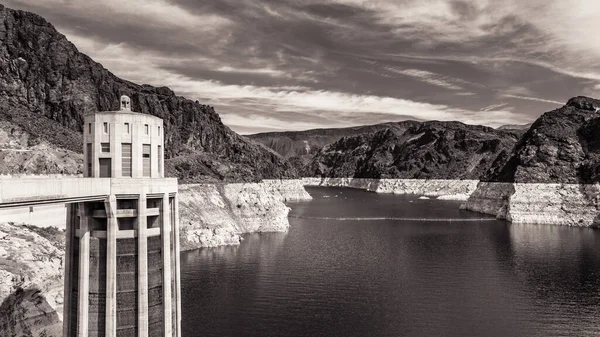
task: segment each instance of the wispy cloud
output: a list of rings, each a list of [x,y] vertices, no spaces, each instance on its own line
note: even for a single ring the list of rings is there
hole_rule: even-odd
[[[429,84],[451,90],[462,90],[463,88],[451,82],[452,80],[445,76],[443,76],[428,71],[415,69],[400,69],[393,67],[383,67],[388,71],[397,74],[408,76]]]
[[[480,111],[489,111],[497,109],[503,107],[504,107],[509,103],[499,103],[501,104],[496,104],[490,105],[486,107],[480,109]]]
[[[504,97],[520,99],[547,103],[562,105],[566,102],[562,102],[551,100],[534,97],[520,96],[518,96],[520,95],[505,94]]]
[[[583,93],[594,94],[600,86],[600,40],[593,37],[600,28],[600,2],[593,0],[497,0],[263,0],[259,2],[243,0],[198,1],[190,0],[106,0],[90,2],[83,0],[4,0],[7,6],[34,11],[48,19],[80,49],[118,75],[132,81],[172,87],[178,93],[216,106],[224,121],[238,130],[291,129],[340,126],[401,118],[454,120],[491,125],[527,123],[546,110],[549,104],[562,104],[568,97]]]

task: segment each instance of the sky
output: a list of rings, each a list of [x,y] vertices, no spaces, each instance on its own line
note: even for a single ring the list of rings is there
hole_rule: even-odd
[[[581,95],[599,97],[600,85],[600,0],[214,0],[4,0],[7,7],[32,11],[46,18],[78,48],[118,76],[137,83],[171,87],[177,94],[214,106],[225,124],[242,134],[270,131],[300,130],[325,127],[341,127],[405,120],[453,120],[496,127],[501,125],[530,123],[543,113],[564,105],[570,97]]]

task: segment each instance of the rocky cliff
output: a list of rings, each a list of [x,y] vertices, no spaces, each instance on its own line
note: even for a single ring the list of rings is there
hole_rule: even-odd
[[[179,190],[180,224],[180,237],[182,249],[191,249],[240,243],[242,234],[246,233],[259,232],[287,231],[289,224],[287,217],[289,210],[283,201],[300,200],[311,200],[310,196],[304,189],[300,181],[287,180],[285,181],[273,181],[262,183],[210,184],[196,184],[180,185]]]
[[[31,134],[18,125],[8,121],[0,121],[0,174],[55,174],[76,175],[82,173],[83,163],[83,155],[79,153],[63,148],[57,146],[44,139]]]
[[[467,209],[491,214],[516,222],[548,223],[565,225],[598,226],[598,185],[600,181],[600,137],[597,131],[600,126],[600,101],[582,96],[570,99],[563,107],[546,113],[536,120],[520,140],[513,151],[505,160],[496,162],[463,207]]]
[[[10,336],[55,337],[62,336],[63,274],[64,252],[64,232],[53,229],[39,229],[6,223],[0,223],[0,292],[0,336]]]
[[[502,161],[508,156],[518,139],[516,133],[475,125],[468,125],[458,122],[444,122],[433,121],[413,124],[404,130],[388,129],[369,134],[345,137],[320,149],[303,171],[304,176],[340,177],[395,179],[479,179],[497,162]]]
[[[600,116],[597,112],[600,108],[600,101],[582,96],[572,98],[561,108],[545,113],[535,121],[518,143],[514,150],[506,161],[497,163],[485,180],[490,181],[526,183],[593,183],[600,182],[600,136],[597,131],[600,126]]]
[[[174,175],[186,182],[210,179],[214,180],[243,181],[271,178],[294,177],[296,172],[287,161],[274,152],[235,133],[223,124],[213,107],[178,96],[169,88],[135,84],[117,77],[82,53],[49,23],[41,17],[31,13],[13,10],[0,5],[0,121],[9,122],[43,142],[66,150],[81,152],[82,115],[89,112],[118,109],[120,94],[131,96],[133,110],[154,115],[163,118],[165,127],[165,167],[168,174]],[[28,159],[13,159],[18,162]]]

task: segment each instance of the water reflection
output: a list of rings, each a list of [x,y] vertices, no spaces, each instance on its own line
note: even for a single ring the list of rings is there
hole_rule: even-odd
[[[502,336],[573,336],[600,335],[600,327],[597,323],[600,313],[600,236],[598,230],[536,225],[514,225],[502,221],[468,222],[431,222],[341,221],[293,218],[289,233],[267,233],[246,236],[241,246],[199,250],[182,254],[184,336]],[[456,202],[428,200],[339,189],[311,189],[314,200],[308,203],[292,204],[293,214],[309,217],[425,216],[476,217],[481,215],[458,210]]]

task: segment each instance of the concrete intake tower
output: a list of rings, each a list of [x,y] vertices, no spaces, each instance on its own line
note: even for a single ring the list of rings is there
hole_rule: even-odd
[[[95,112],[84,116],[84,178],[70,178],[71,183],[79,186],[61,187],[62,197],[67,204],[67,212],[64,305],[64,337],[70,337],[179,337],[181,316],[178,220],[177,178],[164,178],[164,131],[162,119],[146,114],[132,112],[130,100],[127,96],[121,96],[120,111]],[[50,192],[48,198],[59,198]]]

